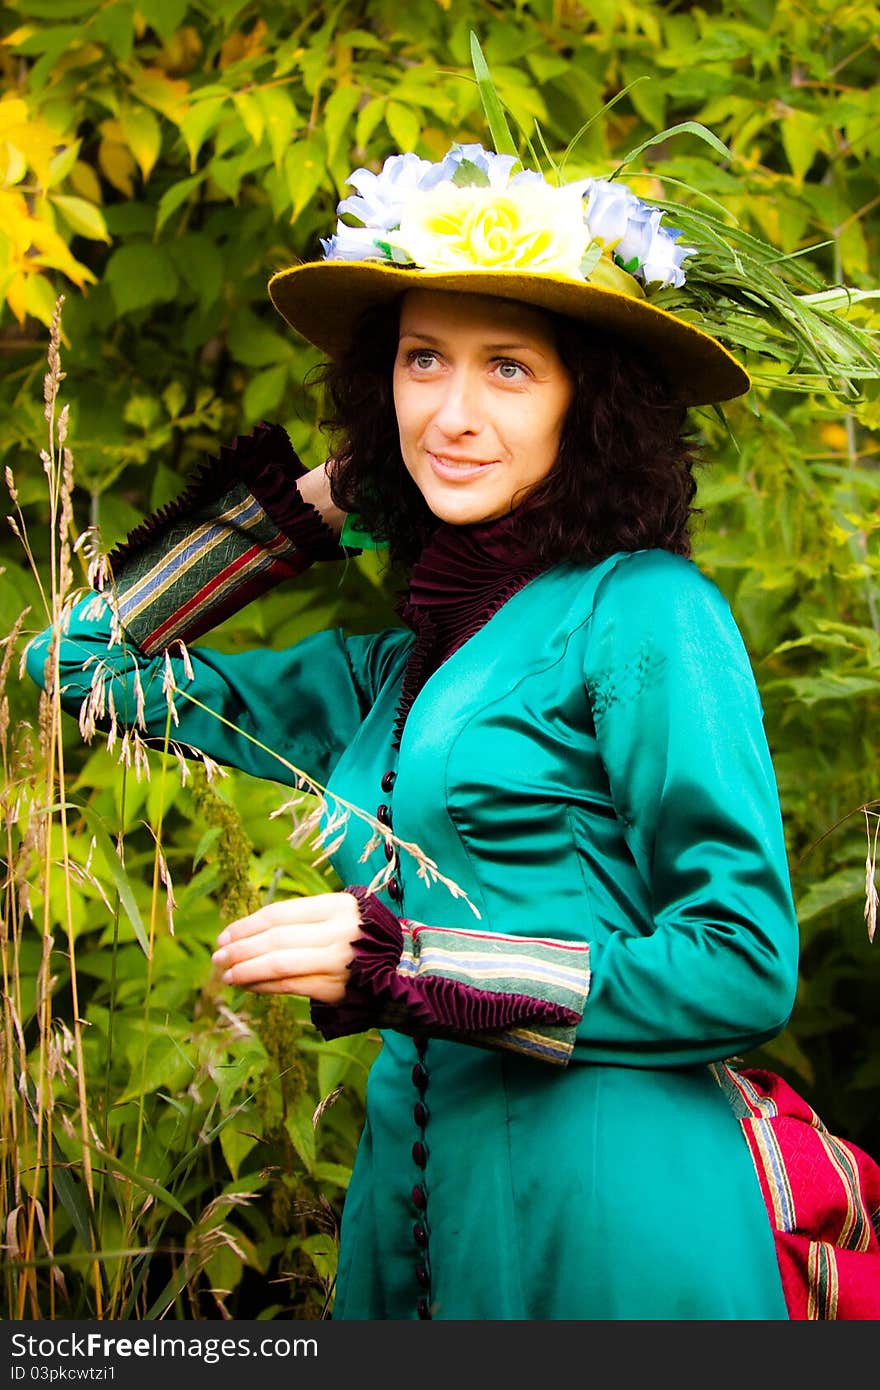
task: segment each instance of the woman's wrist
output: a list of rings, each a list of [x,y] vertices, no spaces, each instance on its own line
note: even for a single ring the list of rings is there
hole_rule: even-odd
[[[347,515],[333,503],[330,491],[330,484],[326,472],[327,463],[325,463],[307,471],[297,480],[296,486],[303,501],[315,508],[324,523],[336,536],[340,534]]]

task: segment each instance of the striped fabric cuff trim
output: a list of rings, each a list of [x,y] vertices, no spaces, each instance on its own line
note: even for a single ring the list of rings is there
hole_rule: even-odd
[[[590,985],[589,948],[587,944],[547,938],[526,938],[429,926],[402,918],[403,945],[397,974],[416,980],[427,977],[446,979],[491,993],[526,996],[567,1009],[580,1016],[583,1012]]]
[[[469,1037],[469,1041],[490,1047],[494,1050],[507,1050],[563,1067],[570,1060],[576,1039],[576,1027],[547,1025],[530,1028],[513,1028],[474,1034]]]
[[[242,588],[284,576],[276,574],[279,565],[292,572],[296,547],[277,530],[256,500],[241,486],[217,500],[216,513],[208,520],[180,523],[143,550],[119,580],[121,623],[148,655],[172,641],[206,629],[236,607],[235,596]]]

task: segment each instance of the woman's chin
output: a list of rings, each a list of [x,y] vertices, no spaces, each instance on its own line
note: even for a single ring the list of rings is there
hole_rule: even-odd
[[[451,525],[468,525],[491,521],[507,514],[511,507],[511,499],[505,498],[501,501],[496,497],[481,495],[478,490],[459,485],[455,487],[428,487],[423,490],[423,496],[432,513],[441,521]]]
[[[467,505],[463,502],[457,502],[453,504],[435,503],[428,499],[428,504],[433,514],[440,521],[450,525],[474,525],[491,521],[506,515],[509,508],[500,509],[489,506]]]

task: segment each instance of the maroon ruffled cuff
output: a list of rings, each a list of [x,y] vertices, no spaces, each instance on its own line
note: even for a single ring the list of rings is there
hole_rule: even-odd
[[[567,1061],[589,988],[589,950],[587,945],[536,938],[528,939],[426,926],[399,918],[361,885],[346,888],[359,902],[363,935],[357,942],[345,998],[340,1006],[312,1005],[312,1020],[327,1039],[375,1027],[468,1041],[491,1047],[507,1047],[552,1061]]]
[[[315,507],[304,501],[295,483],[307,472],[281,426],[259,424],[250,435],[239,437],[202,468],[182,496],[137,527],[109,556],[122,625],[139,648],[150,656],[176,642],[192,641],[283,580],[302,572],[314,561],[340,558],[347,553]]]

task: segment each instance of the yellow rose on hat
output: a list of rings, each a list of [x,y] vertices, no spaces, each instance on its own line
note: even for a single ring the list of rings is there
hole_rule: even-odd
[[[473,269],[539,272],[582,278],[581,264],[591,239],[583,214],[583,195],[577,188],[555,188],[538,179],[527,179],[500,190],[490,187],[459,187],[447,181],[412,196],[404,210],[399,229],[387,235],[397,252],[428,271]]]

